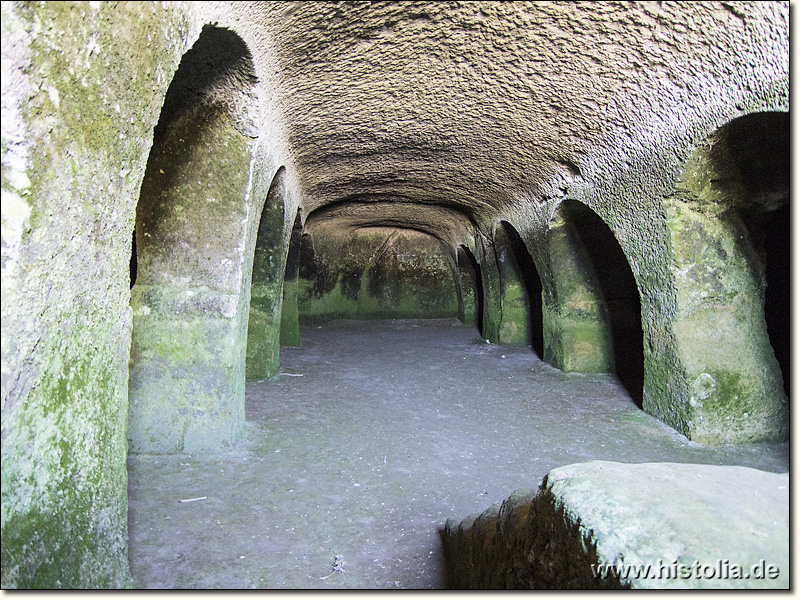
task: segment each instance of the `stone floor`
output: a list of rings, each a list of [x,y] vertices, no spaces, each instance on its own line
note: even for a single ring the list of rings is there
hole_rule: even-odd
[[[301,347],[281,349],[281,375],[267,381],[247,383],[246,433],[235,449],[216,456],[130,456],[129,461],[129,523],[131,571],[138,588],[434,589],[444,587],[445,578],[440,533],[448,517],[460,520],[505,499],[514,489],[537,487],[543,475],[557,466],[595,459],[637,463],[658,461],[743,465],[774,472],[788,472],[789,443],[708,448],[692,442],[639,410],[612,376],[565,374],[540,361],[529,349],[494,346],[480,339],[476,330],[451,320],[413,321],[333,322],[321,327],[301,328]]]

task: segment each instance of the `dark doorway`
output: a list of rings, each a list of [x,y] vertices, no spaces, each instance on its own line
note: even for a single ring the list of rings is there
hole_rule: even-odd
[[[519,276],[523,283],[529,308],[530,328],[530,345],[539,358],[543,358],[544,346],[543,331],[542,286],[538,271],[526,245],[514,227],[506,221],[501,221],[502,225],[506,235],[508,244],[512,252],[513,260]]]
[[[771,345],[782,374],[785,394],[789,397],[790,383],[790,269],[791,241],[790,178],[790,117],[788,113],[767,112],[751,114],[737,119],[724,126],[720,132],[727,143],[740,175],[745,198],[740,200],[741,213],[754,249],[760,256],[764,269],[765,287],[764,316]]]
[[[764,237],[765,273],[766,283],[764,312],[769,338],[783,377],[784,390],[788,398],[790,392],[790,377],[791,367],[790,348],[791,335],[790,309],[791,305],[790,290],[791,222],[789,203],[765,216],[766,230],[770,233]]]
[[[484,306],[483,287],[480,267],[471,251],[463,245],[458,248],[457,254],[458,270],[461,286],[462,315],[460,316],[465,325],[475,325],[482,336],[483,334],[483,322]]]
[[[612,231],[600,217],[584,204],[576,201],[565,201],[561,206],[565,216],[575,229],[588,254],[608,310],[613,343],[615,373],[636,404],[642,409],[644,374],[643,335],[639,292],[627,259]]]
[[[132,241],[130,262],[129,264],[130,286],[131,290],[135,284],[137,275],[138,264],[137,259],[136,236],[136,231],[134,227],[132,237]]]

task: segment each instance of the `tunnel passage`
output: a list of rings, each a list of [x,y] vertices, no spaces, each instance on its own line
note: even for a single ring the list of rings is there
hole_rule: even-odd
[[[279,330],[276,325],[280,319],[284,254],[283,234],[285,209],[285,170],[282,166],[274,176],[261,212],[254,251],[247,333],[246,379],[263,379],[272,376],[277,369],[279,357]]]
[[[664,200],[670,233],[678,309],[673,329],[686,373],[693,424],[692,439],[707,443],[763,441],[783,441],[788,434],[789,310],[789,114],[772,112],[747,115],[729,122],[701,141],[688,160],[672,195]]]
[[[256,81],[250,54],[242,39],[229,30],[206,25],[192,48],[185,53],[167,91],[151,149],[137,207],[135,228],[136,270],[131,295],[133,322],[129,384],[129,451],[162,453],[215,450],[234,443],[244,423],[244,357],[246,341],[247,298],[242,255],[236,249],[243,247],[247,232],[247,203],[253,124],[247,119]]]
[[[568,200],[562,202],[551,224],[549,235],[553,268],[556,281],[556,301],[554,306],[546,307],[550,356],[555,358],[554,364],[567,371],[592,372],[614,372],[638,406],[642,408],[644,373],[643,338],[639,291],[626,257],[612,231],[594,211],[583,203]]]

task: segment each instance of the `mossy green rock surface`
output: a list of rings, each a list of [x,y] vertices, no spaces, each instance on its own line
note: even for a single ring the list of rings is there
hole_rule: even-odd
[[[516,492],[503,503],[459,523],[449,520],[445,532],[445,550],[451,584],[457,588],[488,589],[562,589],[639,588],[662,589],[706,588],[715,589],[766,588],[789,589],[789,476],[744,467],[661,463],[625,464],[603,460],[557,467],[546,476],[536,496],[525,490]],[[620,570],[599,575],[597,569],[608,565]]]

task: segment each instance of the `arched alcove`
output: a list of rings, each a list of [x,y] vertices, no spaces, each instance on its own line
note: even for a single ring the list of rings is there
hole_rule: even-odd
[[[293,226],[290,238],[283,283],[283,297],[281,313],[280,344],[287,346],[298,346],[300,341],[299,336],[298,303],[299,268],[301,240],[303,235],[301,214],[298,210]]]
[[[457,250],[457,268],[460,286],[460,302],[459,318],[465,325],[475,326],[482,335],[484,293],[483,288],[480,267],[471,251],[465,245],[460,245]]]
[[[559,207],[550,225],[549,236],[553,273],[556,284],[555,304],[548,307],[546,321],[550,328],[545,336],[549,341],[551,355],[557,357],[556,366],[567,371],[614,372],[638,406],[642,408],[644,372],[643,340],[639,291],[626,257],[611,229],[591,208],[577,201],[565,200]]]
[[[706,443],[781,440],[788,434],[789,314],[789,114],[772,112],[747,115],[727,123],[701,142],[690,157],[672,195],[664,201],[670,235],[678,311],[672,327],[686,374],[692,420],[692,438]]]
[[[133,321],[129,385],[129,451],[160,453],[215,450],[234,443],[244,423],[244,358],[246,341],[247,299],[241,252],[247,232],[247,192],[249,180],[253,124],[248,121],[255,79],[251,57],[244,42],[233,31],[205,25],[196,43],[184,56],[166,94],[141,188],[136,215],[136,278],[131,293]]]
[[[284,253],[285,187],[285,170],[282,166],[274,176],[261,212],[254,251],[251,283],[247,338],[246,379],[264,379],[270,377],[277,371],[279,364],[280,328],[282,301]]]
[[[515,228],[506,221],[502,220],[495,236],[495,241],[498,263],[503,281],[503,324],[501,328],[501,335],[504,327],[519,321],[519,333],[523,333],[521,338],[519,334],[510,336],[516,341],[530,345],[539,358],[543,357],[542,286],[540,276],[526,245]]]
[[[790,118],[788,113],[768,112],[753,114],[733,121],[724,127],[732,157],[740,173],[743,194],[739,210],[748,231],[748,236],[763,266],[764,274],[764,316],[770,342],[781,371],[785,394],[789,397],[790,365],[790,266],[791,246],[790,173]]]

